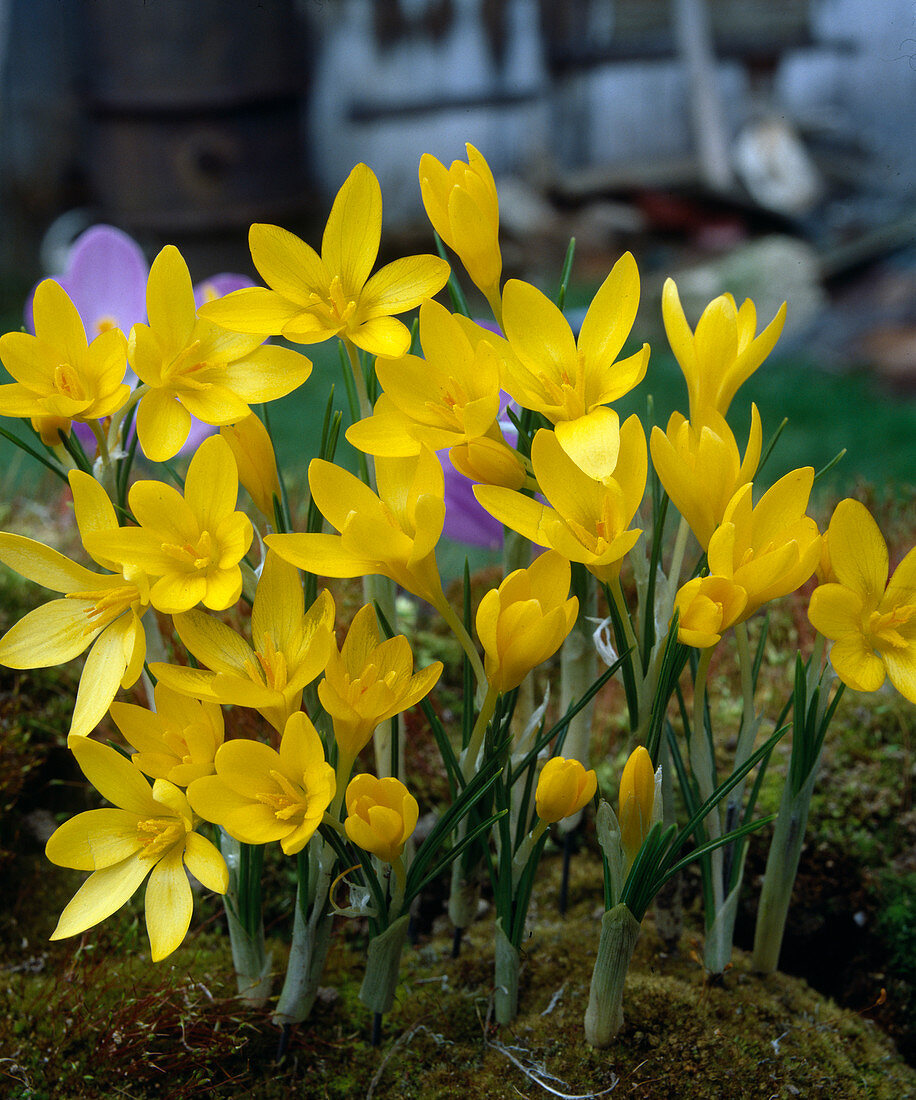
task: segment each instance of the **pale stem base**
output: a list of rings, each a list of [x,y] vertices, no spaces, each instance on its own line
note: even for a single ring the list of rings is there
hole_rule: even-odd
[[[597,957],[592,976],[587,1010],[585,1016],[585,1036],[590,1045],[601,1048],[607,1047],[622,1028],[624,1020],[623,999],[625,980],[640,932],[640,925],[626,905],[619,904],[603,914]]]
[[[494,1011],[497,1024],[507,1024],[515,1019],[518,1009],[518,990],[520,963],[520,952],[503,930],[502,918],[496,920],[494,945],[495,955],[495,972]]]
[[[255,937],[250,936],[236,915],[231,902],[228,898],[225,906],[234,968],[236,973],[238,997],[250,1006],[259,1009],[265,1006],[271,994],[271,957],[266,951],[263,929],[260,925]]]
[[[359,994],[360,1000],[374,1013],[387,1013],[393,1005],[398,982],[401,957],[408,930],[409,914],[404,914],[389,926],[386,930],[375,937],[369,942],[366,970]]]
[[[754,969],[767,975],[777,969],[787,916],[802,849],[817,769],[816,763],[807,780],[797,795],[792,796],[790,782],[787,778],[769,851],[758,910],[752,962]]]

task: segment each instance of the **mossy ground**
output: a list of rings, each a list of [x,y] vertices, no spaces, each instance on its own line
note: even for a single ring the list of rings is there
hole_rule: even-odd
[[[870,698],[847,695],[829,736],[787,934],[783,965],[819,987],[792,976],[756,977],[741,949],[720,987],[705,982],[695,872],[685,876],[685,932],[677,952],[665,953],[648,917],[628,979],[624,1029],[610,1050],[595,1051],[584,1042],[582,1024],[601,908],[600,866],[589,830],[573,860],[568,914],[557,915],[560,853],[550,846],[533,900],[521,977],[520,1016],[510,1028],[492,1024],[492,913],[471,926],[458,960],[450,959],[451,936],[443,921],[430,923],[404,956],[401,988],[377,1049],[367,1043],[370,1019],[358,999],[367,930],[358,922],[340,922],[313,1017],[294,1032],[284,1061],[275,1063],[278,1035],[266,1011],[246,1009],[234,996],[229,949],[217,898],[201,897],[186,945],[158,967],[149,962],[140,898],[79,939],[50,944],[47,936],[83,876],[47,865],[42,840],[58,820],[86,807],[89,794],[63,743],[76,677],[72,669],[19,673],[0,669],[0,897],[0,1095],[13,1098],[284,1097],[496,1098],[639,1093],[644,1098],[916,1097],[916,1006],[913,941],[916,918],[916,814],[913,807],[912,709],[890,693]],[[803,598],[784,604],[771,623],[761,702],[768,714],[785,693],[791,654],[806,635]],[[620,690],[611,686],[602,697],[596,743],[606,789],[611,789],[623,754]],[[279,978],[289,926],[292,885],[288,862],[271,857],[268,931]],[[748,945],[768,837],[764,831],[750,845],[738,942]],[[413,744],[407,762],[431,805],[443,789],[434,756]],[[0,582],[0,628],[17,619],[33,595],[25,584],[5,573]],[[779,746],[761,796],[761,811],[776,807],[789,746]],[[893,502],[879,521],[897,546],[913,543]],[[732,683],[735,672],[727,646],[713,671],[718,683]],[[736,716],[724,705],[716,719],[725,736]],[[441,899],[432,896],[425,911],[441,911]]]

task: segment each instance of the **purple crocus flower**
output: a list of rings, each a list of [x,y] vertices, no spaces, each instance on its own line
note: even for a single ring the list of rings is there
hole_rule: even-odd
[[[134,323],[146,323],[146,293],[149,265],[139,244],[123,231],[108,225],[96,225],[83,232],[71,245],[63,274],[54,277],[70,297],[81,318],[89,341],[107,329],[117,327],[128,335]],[[199,305],[235,290],[254,285],[251,280],[242,274],[220,273],[194,286],[195,303]],[[192,418],[191,430],[181,453],[193,452],[203,439],[214,432],[214,427]],[[95,438],[87,425],[76,423],[73,427],[85,449],[95,448]],[[26,303],[25,318],[27,329],[34,334],[32,306],[33,290]],[[137,382],[136,377],[125,364],[126,380],[131,386]]]

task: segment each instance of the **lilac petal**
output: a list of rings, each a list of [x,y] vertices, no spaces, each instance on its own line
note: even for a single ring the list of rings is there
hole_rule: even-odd
[[[447,450],[439,453],[444,472],[446,512],[443,533],[446,537],[470,545],[480,546],[495,550],[501,549],[503,541],[503,525],[482,508],[473,495],[473,483],[455,470],[447,456]]]
[[[71,247],[66,271],[58,280],[70,296],[82,318],[90,341],[104,328],[117,327],[128,333],[133,324],[146,320],[146,286],[149,267],[141,247],[124,232],[108,225],[97,225],[82,233]]]
[[[197,307],[240,289],[251,287],[255,285],[251,279],[244,275],[236,273],[219,273],[194,285],[194,299]]]

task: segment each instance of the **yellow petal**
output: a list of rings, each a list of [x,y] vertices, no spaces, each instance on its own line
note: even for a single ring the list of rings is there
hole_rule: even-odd
[[[224,858],[217,848],[206,838],[195,832],[187,836],[184,854],[184,862],[190,872],[206,889],[222,894],[228,889],[228,871]]]
[[[78,690],[69,733],[79,735],[91,733],[107,712],[125,678],[125,673],[129,666],[135,668],[138,676],[143,660],[138,663],[135,658],[138,640],[133,615],[123,615],[108,626],[96,639],[86,659]]]
[[[55,865],[81,870],[97,870],[109,867],[139,852],[143,846],[138,835],[137,814],[120,808],[108,808],[84,812],[63,823],[48,840],[45,851],[46,857]]]
[[[384,266],[369,279],[360,297],[360,319],[368,320],[387,315],[401,313],[415,307],[441,290],[449,278],[449,266],[445,260],[433,255],[415,255],[398,259]]]
[[[146,926],[150,942],[152,961],[157,962],[171,954],[183,941],[187,933],[193,911],[192,893],[183,864],[182,846],[176,845],[157,862],[151,872],[145,895],[145,908]]]
[[[167,461],[178,453],[188,438],[191,425],[191,415],[169,390],[153,389],[144,394],[139,403],[137,411],[137,431],[144,454],[152,461],[159,462]]]
[[[382,195],[377,179],[368,165],[360,163],[354,167],[335,198],[322,239],[321,258],[331,273],[340,275],[345,295],[352,299],[356,298],[368,278],[377,256],[380,242],[382,215]]]
[[[106,919],[130,899],[142,883],[150,868],[149,861],[129,858],[120,863],[92,873],[63,911],[54,931],[49,938],[56,940],[79,934]]]
[[[591,302],[582,325],[578,340],[578,352],[585,357],[586,363],[599,367],[608,366],[617,358],[631,330],[636,317],[640,294],[640,280],[636,262],[631,253],[626,252],[616,263]]]
[[[586,415],[575,420],[558,421],[555,426],[556,438],[563,450],[581,471],[591,478],[599,481],[612,477],[617,464],[620,444],[619,419],[617,412],[604,406],[600,406]]]
[[[249,245],[255,266],[271,289],[283,298],[302,307],[310,304],[310,293],[327,294],[333,273],[312,247],[293,234],[277,226],[255,223],[249,229]],[[271,308],[279,309],[279,303]]]
[[[854,499],[844,499],[836,507],[829,525],[828,534],[831,564],[839,582],[856,593],[863,600],[876,602],[883,595],[887,584],[889,561],[886,543],[876,523],[866,507]]]
[[[154,260],[149,273],[147,289],[147,312],[150,328],[162,343],[164,352],[175,354],[188,344],[196,319],[196,312],[190,275],[186,264],[178,249],[172,245],[166,245]]]

